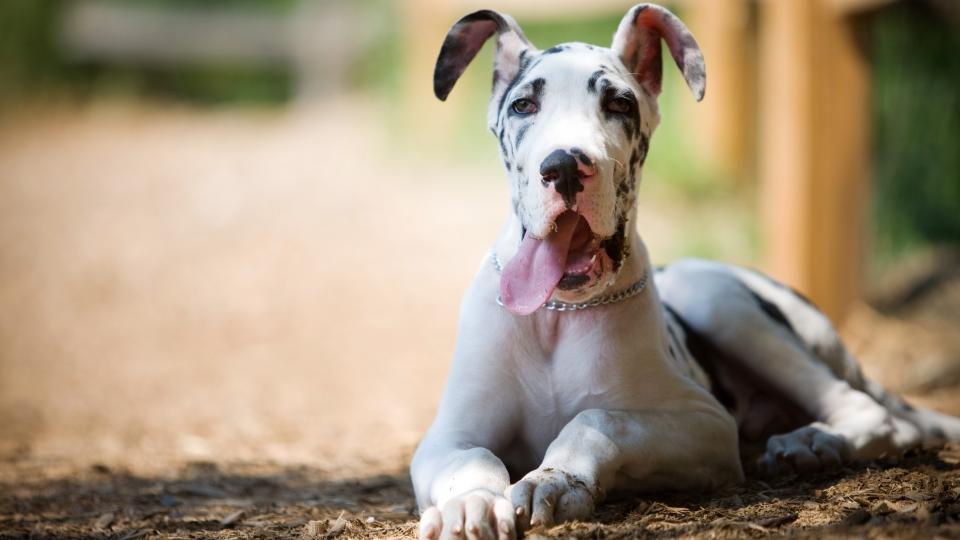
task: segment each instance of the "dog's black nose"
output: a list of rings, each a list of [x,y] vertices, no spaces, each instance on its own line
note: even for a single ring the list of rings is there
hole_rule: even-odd
[[[576,194],[585,188],[581,181],[578,161],[572,154],[564,150],[558,149],[549,154],[541,164],[540,169],[543,185],[553,183],[556,190],[562,197],[567,207],[572,207],[575,203]]]

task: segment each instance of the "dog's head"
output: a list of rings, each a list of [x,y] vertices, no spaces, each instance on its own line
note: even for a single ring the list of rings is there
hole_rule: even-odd
[[[496,35],[493,89],[488,111],[488,126],[500,141],[500,152],[509,177],[513,208],[519,228],[517,253],[504,268],[500,290],[504,305],[516,314],[530,314],[555,294],[567,301],[583,301],[598,294],[614,282],[630,247],[636,192],[651,136],[659,121],[657,101],[661,85],[661,40],[665,40],[673,57],[697,99],[702,99],[706,82],[703,57],[692,35],[678,18],[662,7],[643,3],[632,8],[621,21],[609,49],[581,43],[565,43],[540,52],[526,38],[512,17],[484,9],[461,18],[447,34],[435,66],[434,91],[442,101],[487,39]]]

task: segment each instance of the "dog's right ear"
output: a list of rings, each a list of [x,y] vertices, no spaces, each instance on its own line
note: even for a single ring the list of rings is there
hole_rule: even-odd
[[[499,95],[503,93],[509,83],[519,74],[522,54],[532,46],[512,17],[489,10],[480,10],[465,16],[455,23],[446,36],[440,51],[434,71],[434,93],[441,101],[446,99],[454,85],[486,41],[495,33],[497,34],[493,83],[493,99],[498,100]]]
[[[673,58],[697,101],[703,99],[706,84],[704,58],[696,41],[688,29],[678,18],[665,8],[651,4],[638,4],[624,16],[615,34],[611,48],[621,59],[643,88],[653,96],[658,96],[661,91],[662,68],[661,51],[661,39],[666,42]]]

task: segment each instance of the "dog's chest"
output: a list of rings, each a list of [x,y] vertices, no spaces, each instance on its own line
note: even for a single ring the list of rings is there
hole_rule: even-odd
[[[517,432],[504,455],[511,469],[520,470],[536,465],[562,428],[579,413],[588,409],[635,410],[654,408],[671,397],[670,390],[692,384],[709,389],[711,382],[683,344],[682,330],[674,327],[675,321],[665,316],[660,324],[642,317],[610,320],[594,320],[561,314],[566,320],[549,319],[537,321],[514,336],[512,355],[516,364],[514,369],[519,395]],[[661,340],[654,337],[664,329],[662,322],[669,328]]]
[[[541,459],[547,447],[565,425],[579,413],[589,409],[641,409],[648,397],[653,398],[649,387],[651,382],[663,379],[650,371],[664,363],[658,360],[660,353],[653,343],[638,339],[638,327],[629,332],[592,321],[555,326],[531,328],[514,341],[513,357],[516,363],[514,371],[519,392],[517,433],[510,445],[514,458],[506,458],[518,468]]]
[[[581,411],[597,408],[615,408],[617,403],[622,403],[629,391],[616,370],[604,369],[604,361],[586,351],[580,355],[572,354],[563,354],[547,359],[528,359],[528,364],[517,373],[520,389],[517,431],[504,458],[511,470],[527,471],[536,466],[542,459],[550,443],[555,440],[561,429]]]

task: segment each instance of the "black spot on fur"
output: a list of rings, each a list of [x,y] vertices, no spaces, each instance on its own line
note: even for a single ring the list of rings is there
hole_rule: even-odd
[[[531,125],[531,121],[528,121],[522,125],[521,125],[517,132],[517,135],[514,147],[519,148],[527,132]]]
[[[618,176],[616,186],[616,192],[621,208],[629,208],[632,206],[634,199],[631,194],[635,188],[636,182],[636,165],[638,152],[636,148],[632,151],[628,164]]]
[[[508,171],[511,171],[512,169],[512,163],[509,161],[505,161],[505,166]]]
[[[620,180],[617,184],[616,189],[617,196],[621,198],[625,197],[630,191],[631,187],[630,176],[625,174]]]
[[[591,159],[580,149],[576,147],[570,149],[570,153],[574,155],[582,164],[588,167],[592,167],[593,163]]]
[[[601,246],[613,262],[613,270],[617,271],[620,267],[627,254],[626,233],[626,218],[624,214],[620,219],[615,233],[610,237],[601,242]]]
[[[541,78],[536,78],[531,83],[532,96],[538,104],[542,96],[545,84],[545,79]]]
[[[797,336],[795,329],[780,309],[774,304],[768,300],[762,297],[748,288],[746,289],[764,313],[770,318],[788,330],[792,335]]]
[[[604,73],[603,70],[598,70],[593,73],[588,80],[587,84],[587,88],[590,93],[597,93],[597,83],[600,78]]]
[[[570,46],[564,45],[557,45],[543,51],[542,55],[549,55],[559,53],[568,50]]]
[[[638,144],[639,156],[639,161],[638,163],[641,167],[645,162],[645,160],[648,154],[649,148],[649,137],[641,132],[640,135],[640,139]]]
[[[611,88],[612,84],[609,80],[605,79],[601,79],[598,83],[600,93],[604,94],[608,92]]]

